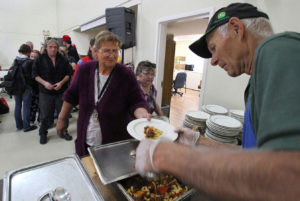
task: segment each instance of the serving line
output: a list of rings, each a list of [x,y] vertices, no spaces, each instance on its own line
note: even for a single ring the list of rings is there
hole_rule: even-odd
[[[96,170],[92,159],[89,155],[80,159],[86,171],[92,180],[95,185],[97,189],[104,199],[104,200],[111,201],[127,201],[127,199],[122,192],[121,192],[116,183],[112,183],[107,185],[103,185],[98,175]],[[199,193],[195,193],[187,200],[192,201],[200,201],[198,200],[205,201],[209,201],[201,196]],[[2,201],[3,191],[3,181],[1,178],[0,183],[0,201]]]

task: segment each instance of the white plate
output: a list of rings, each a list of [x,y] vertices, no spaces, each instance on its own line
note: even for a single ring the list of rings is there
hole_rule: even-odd
[[[210,117],[210,121],[217,125],[224,126],[222,127],[229,128],[241,128],[242,124],[237,120],[231,117],[222,115],[214,115]]]
[[[221,132],[240,132],[242,129],[242,127],[230,128],[226,127],[216,124],[211,121],[207,121],[206,123],[207,127],[209,127],[215,130],[217,130]]]
[[[221,106],[217,105],[205,105],[205,108],[206,110],[216,114],[224,114],[228,113],[228,110],[225,108]]]
[[[186,114],[188,117],[195,121],[207,121],[205,120],[209,119],[210,115],[207,113],[203,111],[187,111]]]
[[[156,140],[171,141],[177,140],[178,134],[174,132],[175,128],[170,124],[164,121],[155,119],[151,119],[151,121],[149,121],[145,118],[141,118],[141,119],[134,120],[129,123],[127,127],[127,130],[129,134],[133,137],[138,140],[142,140],[147,138],[145,138],[144,127],[147,126],[153,126],[163,132]]]
[[[244,117],[244,110],[230,110],[229,113],[231,113],[233,116]]]
[[[216,136],[215,136],[206,130],[205,135],[207,137],[216,141],[224,143],[230,143],[235,144],[236,140],[235,138],[229,139],[220,138]]]

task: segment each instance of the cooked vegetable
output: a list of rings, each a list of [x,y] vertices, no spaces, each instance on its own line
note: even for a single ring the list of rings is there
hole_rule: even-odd
[[[122,182],[122,184],[127,191],[130,196],[136,201],[172,201],[176,199],[188,191],[189,189],[188,187],[180,183],[177,179],[170,175],[160,174],[159,178],[151,181],[146,180],[138,176],[128,179]]]
[[[163,132],[160,130],[152,126],[145,126],[144,128],[144,132],[146,136],[146,138],[151,139],[157,139]]]

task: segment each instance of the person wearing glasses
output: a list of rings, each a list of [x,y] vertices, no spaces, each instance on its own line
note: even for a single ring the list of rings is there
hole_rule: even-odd
[[[146,118],[150,120],[151,116],[148,112],[149,108],[147,103],[142,95],[140,88],[133,71],[128,68],[124,65],[117,63],[119,49],[121,46],[121,41],[116,35],[108,31],[104,31],[99,33],[96,37],[95,47],[97,60],[83,63],[76,74],[70,86],[63,96],[64,101],[62,109],[59,115],[56,128],[59,136],[66,129],[68,116],[73,107],[79,104],[80,108],[77,124],[77,138],[75,142],[76,153],[80,156],[88,155],[87,148],[89,147],[123,140],[131,138],[126,129],[128,123],[135,118]]]
[[[155,87],[152,83],[156,74],[156,64],[152,63],[148,61],[141,61],[138,65],[136,71],[136,73],[137,79],[143,92],[144,97],[147,102],[148,102],[150,108],[150,112],[152,115],[154,111],[158,116],[162,116],[163,114],[161,109],[159,105],[156,103],[157,91]]]

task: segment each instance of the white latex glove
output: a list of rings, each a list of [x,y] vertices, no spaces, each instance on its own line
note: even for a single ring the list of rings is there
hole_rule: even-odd
[[[195,145],[200,135],[200,133],[198,132],[192,131],[191,129],[183,128],[178,128],[174,131],[178,133],[178,137],[176,141],[177,142],[181,144],[193,146]]]
[[[158,170],[154,167],[153,160],[153,154],[156,147],[159,142],[160,141],[154,140],[156,141],[150,140],[142,140],[138,146],[136,152],[136,156],[135,167],[138,172],[143,176],[147,176],[148,174],[149,173],[154,172],[158,172]]]

